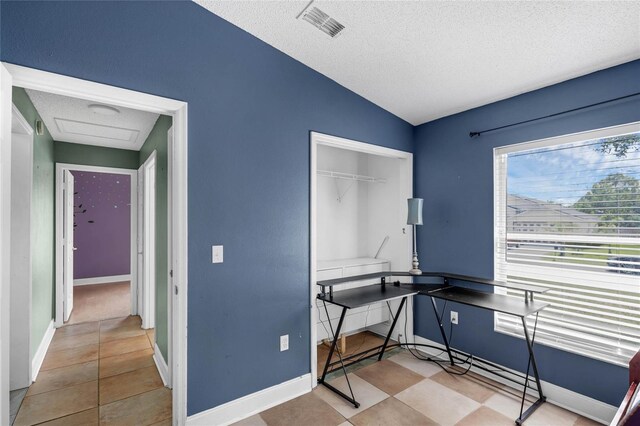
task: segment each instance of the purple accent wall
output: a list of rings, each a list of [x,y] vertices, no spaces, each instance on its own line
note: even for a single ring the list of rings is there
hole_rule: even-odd
[[[74,253],[74,279],[120,275],[130,274],[130,191],[131,185],[130,176],[117,174],[72,171],[75,182],[74,244],[77,249]]]

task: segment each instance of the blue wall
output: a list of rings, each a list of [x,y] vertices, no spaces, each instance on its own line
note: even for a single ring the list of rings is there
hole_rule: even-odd
[[[189,219],[188,414],[192,414],[310,372],[309,268],[309,132],[313,130],[408,151],[414,146],[412,126],[191,2],[2,2],[0,60],[17,64],[181,100],[189,102]],[[225,244],[225,264],[211,264],[211,244]],[[290,351],[279,353],[279,335],[290,334]]]
[[[415,128],[415,194],[425,199],[424,224],[418,231],[418,244],[422,269],[452,272],[489,278],[493,276],[493,148],[510,144],[632,122],[640,120],[640,97],[483,135],[471,140],[468,132],[486,129],[550,114],[634,93],[640,92],[640,60],[629,63],[425,124]],[[536,352],[542,379],[616,406],[621,401],[628,386],[627,369],[537,344]],[[457,305],[448,305],[460,314],[460,324],[453,330],[453,346],[519,370],[526,369],[526,349],[523,341],[493,331],[493,316],[491,312]],[[415,309],[417,334],[440,342],[432,308],[424,298],[418,298]]]
[[[469,140],[468,131],[493,127],[640,91],[640,65],[638,61],[443,119],[415,128],[191,2],[1,2],[0,60],[189,102],[189,364],[188,413],[195,413],[309,372],[309,131],[314,130],[408,151],[415,149],[416,194],[425,198],[425,224],[418,231],[422,267],[426,270],[444,270],[487,277],[493,276],[492,147],[640,120],[640,101],[626,101]],[[624,394],[628,370],[539,345],[538,353],[543,379],[616,405]],[[461,324],[454,329],[453,345],[515,368],[523,368],[526,352],[522,341],[494,332],[491,313],[458,306]],[[416,329],[419,335],[438,340],[430,307],[419,297],[416,308]],[[225,264],[210,263],[211,244],[225,244]],[[277,336],[289,333],[291,350],[280,354]]]

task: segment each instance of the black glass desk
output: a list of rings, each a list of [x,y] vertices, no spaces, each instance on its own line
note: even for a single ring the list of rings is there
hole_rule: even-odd
[[[439,313],[436,300],[450,301],[519,317],[522,323],[529,356],[526,375],[522,375],[506,370],[502,366],[483,360],[476,367],[523,386],[520,414],[515,423],[521,425],[546,399],[542,391],[538,369],[533,348],[539,312],[549,305],[546,303],[534,301],[534,295],[547,292],[548,288],[533,285],[508,283],[456,274],[433,272],[425,272],[420,275],[412,275],[407,272],[380,272],[371,274],[333,279],[317,282],[323,291],[317,297],[324,302],[329,302],[343,307],[340,319],[322,377],[318,379],[318,383],[323,384],[348,400],[358,407],[352,392],[350,397],[328,384],[324,380],[334,351],[341,326],[347,309],[363,306],[373,303],[402,297],[402,301],[379,355],[381,359],[398,317],[407,297],[417,294],[430,297],[440,331],[451,365],[455,365],[453,360],[466,361],[457,357],[461,352],[455,350],[450,347],[443,325],[443,319]],[[497,287],[502,287],[522,291],[524,295],[524,300],[504,295],[479,291],[451,285],[449,280],[457,280]],[[333,292],[333,286],[349,282],[380,278],[380,285],[363,287],[350,290]],[[442,283],[414,284],[387,283],[388,277],[411,277],[417,280],[424,278],[440,278]],[[528,388],[538,393],[538,399],[525,411],[524,402]],[[532,334],[529,333],[526,318],[531,315],[536,315]],[[536,388],[531,387],[529,373],[532,369]],[[511,377],[501,374],[496,369],[518,378],[524,382],[516,381]]]
[[[504,295],[478,291],[456,286],[440,286],[434,289],[429,285],[412,284],[402,286],[415,291],[431,298],[439,327],[451,365],[454,365],[454,355],[444,331],[443,320],[440,315],[435,300],[438,299],[463,304],[519,317],[522,323],[529,356],[526,375],[520,376],[524,381],[524,383],[515,382],[523,386],[520,413],[515,423],[521,425],[546,399],[542,391],[541,384],[533,347],[539,312],[549,305],[546,303],[530,300],[526,296],[524,302],[518,299]],[[529,377],[530,368],[532,368],[536,387],[532,389],[537,392],[539,398],[525,411],[524,404],[526,393],[529,388]],[[477,367],[508,380],[515,381],[495,371],[496,368],[510,374],[515,374],[504,370],[501,366],[485,361],[481,361],[492,368],[485,368],[481,365]],[[532,335],[529,333],[526,318],[531,315],[535,315],[535,321]]]
[[[346,371],[346,367],[367,358],[378,355],[378,360],[382,359],[397,321],[408,297],[418,294],[419,291],[392,285],[386,285],[384,282],[380,284],[375,284],[352,289],[318,294],[317,299],[322,301],[333,337],[329,352],[323,371],[322,376],[318,378],[318,382],[353,404],[357,409],[360,405],[356,400]],[[331,361],[336,347],[347,310],[382,302],[387,302],[399,299],[401,300],[383,345],[351,355],[343,359],[342,355],[337,351],[339,360],[333,363]],[[348,395],[326,382],[326,378],[329,368],[339,364],[343,372],[351,395]],[[336,305],[342,308],[338,324],[334,332],[330,319],[327,307],[327,303]],[[349,363],[348,361],[355,358],[356,361]],[[356,281],[353,277],[350,281]]]

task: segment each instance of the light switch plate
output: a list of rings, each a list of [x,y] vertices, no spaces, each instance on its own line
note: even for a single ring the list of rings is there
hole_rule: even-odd
[[[280,351],[285,351],[289,349],[289,334],[280,336]]]
[[[223,263],[223,246],[221,245],[216,245],[212,246],[212,263]]]

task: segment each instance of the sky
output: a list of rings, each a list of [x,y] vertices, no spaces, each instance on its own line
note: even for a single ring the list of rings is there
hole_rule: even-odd
[[[568,206],[576,202],[597,182],[611,174],[618,173],[623,173],[640,179],[640,150],[630,150],[625,157],[619,158],[612,154],[605,154],[597,151],[603,140],[589,140],[589,141],[514,153],[508,155],[508,165],[507,188],[509,194],[524,196],[538,199],[544,201],[551,201]]]

